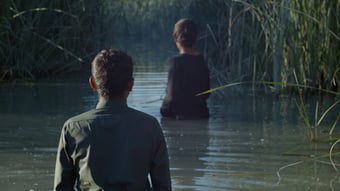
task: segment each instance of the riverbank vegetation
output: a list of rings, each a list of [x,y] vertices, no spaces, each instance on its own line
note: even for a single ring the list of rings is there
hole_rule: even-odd
[[[339,95],[340,65],[338,61],[340,57],[340,1],[283,0],[261,1],[237,0],[219,0],[215,1],[195,0],[151,0],[141,1],[125,0],[111,1],[103,0],[95,1],[91,0],[73,1],[68,0],[54,1],[42,1],[5,0],[0,3],[0,81],[17,79],[34,80],[39,78],[78,70],[101,48],[111,46],[114,40],[126,36],[135,36],[139,38],[148,38],[160,42],[163,37],[168,39],[171,34],[173,24],[181,17],[191,17],[198,23],[201,33],[198,44],[207,56],[213,79],[217,88],[234,83],[250,84],[254,88],[260,88],[277,94],[295,91],[302,89],[305,93],[314,92],[324,92]]]

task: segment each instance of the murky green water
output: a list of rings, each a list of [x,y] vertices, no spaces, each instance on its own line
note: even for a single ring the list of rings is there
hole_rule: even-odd
[[[297,112],[295,102],[290,98],[283,98],[276,100],[269,96],[253,95],[246,93],[222,98],[213,94],[209,101],[209,105],[212,117],[207,121],[184,121],[164,120],[160,118],[159,109],[166,82],[166,67],[138,66],[135,75],[135,86],[128,100],[130,106],[155,116],[161,123],[167,140],[170,156],[173,190],[252,191],[265,191],[270,190],[281,191],[295,191],[314,190],[323,191],[340,189],[340,182],[327,154],[331,145],[327,143],[309,143],[307,136],[307,132]],[[32,84],[0,85],[0,189],[8,191],[41,191],[52,190],[54,169],[55,153],[61,127],[64,121],[69,117],[92,108],[96,105],[96,94],[87,86],[87,79],[74,78]],[[309,107],[312,111],[315,106],[315,100],[309,99]],[[333,113],[327,120],[332,122],[338,114]],[[331,125],[327,124],[321,128],[328,131]],[[340,160],[334,155],[335,162]]]

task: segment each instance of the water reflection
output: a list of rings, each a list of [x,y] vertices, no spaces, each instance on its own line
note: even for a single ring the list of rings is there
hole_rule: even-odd
[[[203,153],[203,156],[207,151],[209,139],[208,136],[208,121],[204,120],[190,121],[179,121],[171,119],[163,118],[161,120],[161,124],[166,135],[172,169],[171,170],[172,176],[172,180],[175,188],[180,190],[185,189],[207,190],[209,187],[199,184],[199,180],[198,178],[203,176],[205,169],[204,160],[201,159]],[[195,176],[191,175],[195,174]]]

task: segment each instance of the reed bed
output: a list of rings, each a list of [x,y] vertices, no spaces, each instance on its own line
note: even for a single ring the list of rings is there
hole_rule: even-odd
[[[91,0],[73,1],[68,0],[56,1],[37,1],[31,2],[20,0],[5,0],[0,3],[1,7],[0,12],[0,79],[27,78],[35,78],[77,70],[89,58],[100,48],[111,46],[115,39],[125,35],[149,38],[158,40],[165,36],[170,38],[173,25],[177,19],[184,17],[193,18],[198,24],[202,32],[197,45],[205,51],[216,87],[231,83],[248,82],[254,90],[262,87],[266,91],[278,94],[290,91],[297,91],[296,86],[289,85],[295,83],[293,71],[297,73],[298,80],[306,93],[323,89],[333,92],[339,92],[340,66],[339,62],[340,38],[340,1],[280,0],[261,1],[241,0],[220,0],[214,1],[194,0],[148,0],[144,1],[126,0],[109,1],[105,0],[95,1]]]
[[[115,39],[133,36],[138,36],[138,38],[145,38],[158,39],[165,34],[170,38],[173,23],[182,16],[189,14],[192,0],[186,0],[182,1],[176,0],[150,0],[146,1],[124,0],[111,1],[105,0],[79,0],[75,1],[67,0],[57,0],[47,1],[41,0],[35,1],[13,0],[2,0],[0,6],[0,80],[7,80],[20,79],[29,80],[56,75],[79,70],[97,50],[107,47],[111,47]]]
[[[215,1],[210,3],[218,4],[220,8],[217,12],[219,20],[214,22],[208,23],[205,35],[207,39],[205,46],[206,53],[210,59],[210,64],[220,86],[236,82],[251,82],[253,88],[258,87],[263,87],[264,82],[268,82],[264,89],[277,94],[293,91],[298,92],[293,73],[297,73],[300,88],[306,93],[328,90],[330,94],[339,95],[340,64],[337,60],[339,59],[340,36],[340,1],[286,0],[260,1],[240,0],[232,0],[228,1]]]
[[[339,106],[340,84],[340,65],[339,61],[340,51],[340,1],[286,0],[259,1],[241,0],[231,0],[229,1],[214,1],[215,6],[220,7],[216,13],[219,20],[206,24],[204,47],[216,86],[212,89],[201,93],[222,92],[222,97],[229,93],[236,94],[250,88],[254,91],[264,91],[275,95],[295,93],[298,97],[296,104],[307,130],[308,135],[311,141],[334,141],[340,137],[332,137],[333,132],[338,123],[338,116],[331,127],[329,139],[318,137],[318,131],[322,131],[320,125],[326,115],[332,112],[339,112],[334,108]],[[330,95],[335,97],[334,102],[328,109],[315,108],[315,118],[310,117],[312,113],[306,109],[305,97],[312,94],[317,95]],[[223,91],[226,87],[229,91]]]
[[[10,80],[17,79],[32,80],[44,77],[65,73],[79,69],[98,42],[98,38],[94,35],[90,38],[86,35],[93,35],[91,22],[89,22],[89,16],[84,16],[85,9],[91,8],[96,9],[89,4],[84,4],[88,1],[71,1],[67,0],[59,1],[36,1],[32,2],[28,1],[12,0],[6,0],[1,2],[2,11],[0,17],[0,80]],[[96,16],[91,19],[95,20]]]

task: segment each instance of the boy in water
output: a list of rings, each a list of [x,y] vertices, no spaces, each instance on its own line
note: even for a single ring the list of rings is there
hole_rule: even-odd
[[[210,94],[196,95],[211,88],[210,87],[210,83],[209,70],[202,54],[199,53],[194,47],[197,36],[197,28],[194,22],[189,19],[181,19],[174,25],[173,37],[176,45],[179,51],[179,54],[173,57],[168,60],[168,81],[166,95],[161,107],[160,112],[163,117],[170,117],[180,119],[207,119],[209,116],[209,112],[206,101]]]
[[[99,101],[96,108],[71,118],[66,121],[62,129],[57,155],[56,162],[54,186],[54,190],[58,191],[89,190],[100,190],[111,191],[116,190],[139,191],[150,191],[152,186],[152,191],[171,191],[171,186],[169,168],[169,162],[166,144],[162,131],[158,122],[154,117],[128,107],[126,102],[133,85],[133,63],[131,57],[121,51],[113,49],[106,49],[97,54],[92,63],[89,83],[92,89],[98,92]],[[149,174],[151,179],[151,186],[148,178]]]

